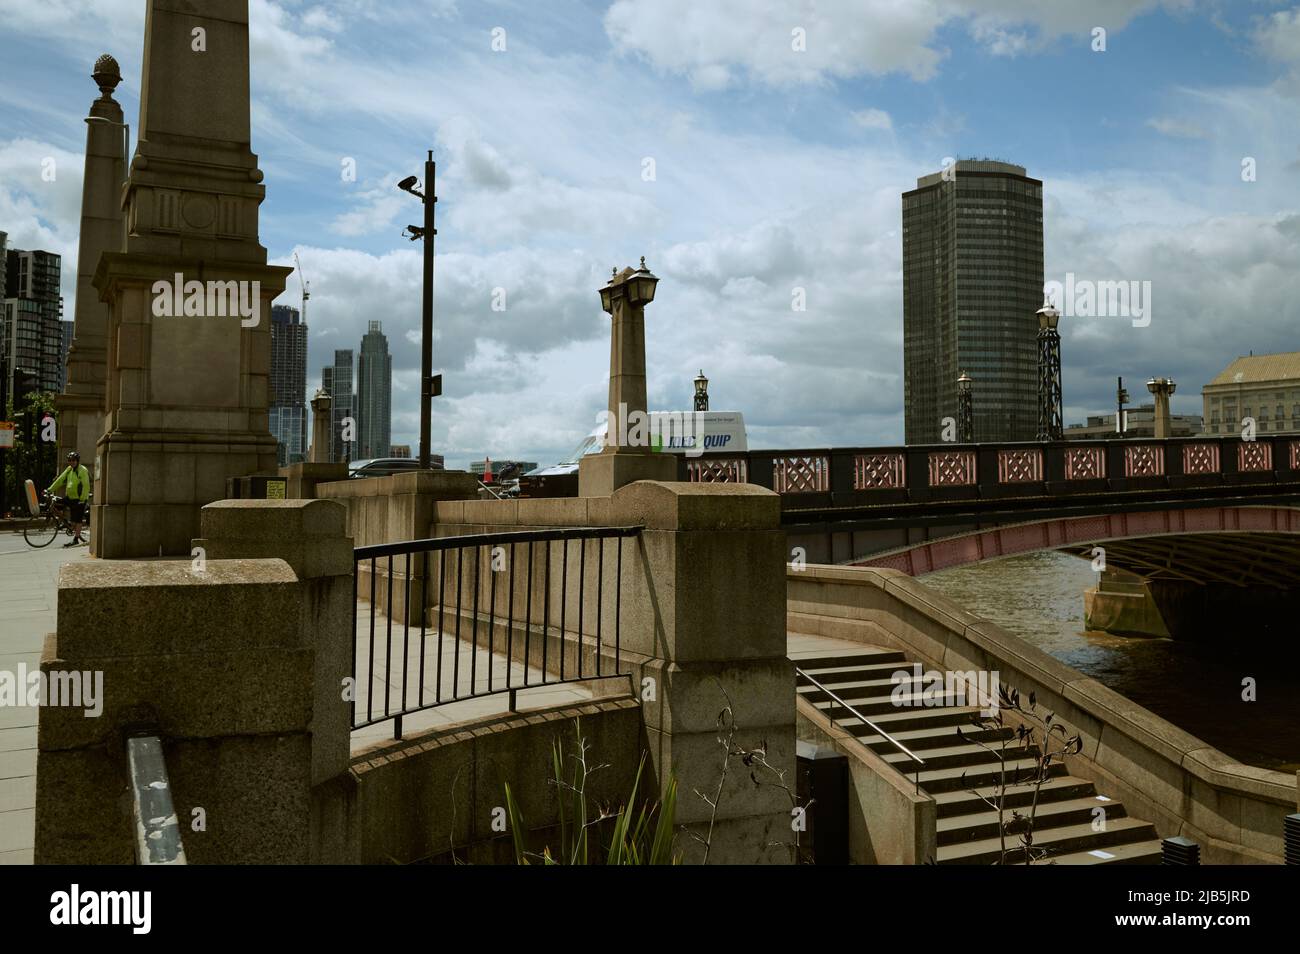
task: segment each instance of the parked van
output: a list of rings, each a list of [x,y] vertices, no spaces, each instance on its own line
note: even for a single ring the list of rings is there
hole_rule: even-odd
[[[663,452],[693,457],[708,452],[728,451],[738,453],[748,452],[747,437],[742,413],[726,411],[681,412],[651,411],[650,419],[651,448]],[[579,461],[586,455],[600,453],[604,448],[608,421],[601,421],[564,460],[557,464],[529,471],[527,477],[547,477],[577,474]]]

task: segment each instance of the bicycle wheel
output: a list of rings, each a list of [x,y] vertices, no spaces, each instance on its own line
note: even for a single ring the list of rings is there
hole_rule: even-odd
[[[29,545],[36,548],[45,547],[52,543],[58,534],[60,528],[57,518],[52,514],[48,514],[36,524],[24,528],[24,538]]]

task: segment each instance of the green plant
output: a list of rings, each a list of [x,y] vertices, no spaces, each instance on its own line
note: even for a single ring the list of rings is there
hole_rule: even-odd
[[[1051,777],[1054,764],[1082,751],[1082,737],[1073,733],[1050,712],[1040,714],[1035,693],[1029,692],[1027,708],[1022,705],[1018,688],[1001,686],[999,690],[999,703],[994,717],[976,715],[972,722],[977,729],[999,730],[1005,727],[1004,713],[1012,713],[1016,722],[1012,735],[999,739],[996,749],[975,737],[966,737],[958,727],[956,737],[975,744],[994,754],[999,764],[999,779],[991,798],[974,789],[969,790],[997,812],[1000,846],[999,864],[1005,865],[1019,862],[1029,865],[1047,858],[1052,851],[1034,845],[1034,828],[1042,785]],[[1012,809],[1008,820],[1005,802],[1008,786],[1033,785],[1033,797],[1027,813]],[[1007,744],[1012,741],[1023,746],[1033,764],[1027,770],[1008,774]],[[1012,848],[1007,846],[1007,834],[1018,835],[1019,846]],[[1054,751],[1052,742],[1058,742]]]
[[[512,835],[516,864],[532,863],[581,865],[601,862],[612,865],[644,865],[677,864],[681,859],[672,852],[677,780],[670,776],[659,802],[644,797],[638,805],[638,794],[645,766],[645,756],[643,752],[628,798],[615,810],[600,808],[593,819],[588,803],[587,780],[606,765],[588,766],[588,744],[576,727],[576,755],[568,760],[572,763],[571,781],[566,781],[565,756],[559,739],[552,743],[553,776],[549,781],[558,791],[558,845],[554,851],[549,844],[540,853],[529,851],[526,843],[527,827],[509,782],[504,785],[508,822]],[[600,846],[602,832],[608,833],[608,844],[602,852]]]

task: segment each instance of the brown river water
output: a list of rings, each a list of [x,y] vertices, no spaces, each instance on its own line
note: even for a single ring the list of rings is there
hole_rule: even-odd
[[[1300,624],[1285,645],[1267,645],[1252,636],[1249,620],[1243,619],[1239,632],[1200,633],[1195,640],[1134,639],[1084,629],[1082,592],[1096,582],[1088,561],[1056,552],[1047,551],[949,569],[926,575],[919,579],[977,615],[993,620],[1032,644],[1242,762],[1291,773],[1300,767]],[[1243,679],[1254,678],[1256,702],[1243,701]]]

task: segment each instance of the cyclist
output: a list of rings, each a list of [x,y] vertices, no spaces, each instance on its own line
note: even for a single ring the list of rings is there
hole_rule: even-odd
[[[74,450],[67,455],[68,465],[49,487],[46,492],[53,495],[58,487],[63,486],[63,504],[68,507],[69,518],[72,522],[73,540],[63,545],[67,548],[82,544],[81,529],[86,517],[86,504],[90,491],[90,479],[87,469],[81,465],[79,453]]]

